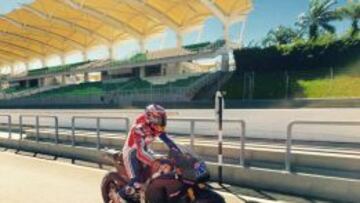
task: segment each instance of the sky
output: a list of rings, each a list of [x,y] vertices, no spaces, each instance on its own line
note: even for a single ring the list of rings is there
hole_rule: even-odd
[[[253,0],[254,7],[247,19],[244,36],[244,44],[247,45],[251,42],[260,42],[271,28],[275,28],[280,25],[289,26],[293,26],[300,14],[308,9],[308,4],[309,0]],[[214,41],[223,37],[223,29],[219,20],[213,17],[211,17],[204,23],[203,30],[200,35],[201,41]],[[149,50],[157,50],[155,49],[175,47],[176,43],[175,38],[175,33],[170,30],[168,30],[162,47],[160,46],[161,42],[160,38],[149,39],[145,47]],[[128,42],[119,44],[114,47],[115,58],[126,58],[138,50],[137,42],[129,40]],[[0,14],[5,14],[12,11],[14,8],[19,7],[21,3],[29,3],[34,0],[0,0]],[[88,52],[88,58],[90,59],[103,58],[108,56],[106,46],[92,47]],[[230,30],[230,35],[233,40],[238,40],[240,35],[241,23],[234,23]],[[199,42],[198,39],[199,32],[185,34],[184,40],[184,44],[190,44]],[[79,52],[76,52],[68,54],[65,61],[69,63],[79,61],[81,57]],[[349,26],[349,22],[344,22],[342,23],[332,23],[336,26],[338,34],[344,32]],[[46,60],[48,66],[60,64],[60,59],[56,56],[50,57]],[[30,68],[38,68],[41,66],[39,60],[33,60],[30,64]],[[337,0],[337,6],[344,5],[348,0]],[[19,68],[21,69],[22,64],[18,64]]]
[[[308,9],[308,4],[309,0],[253,0],[255,1],[253,10],[248,17],[247,28],[245,36],[246,42],[247,43],[253,40],[258,42],[263,38],[271,28],[275,28],[281,25],[288,26],[294,26],[294,24],[297,20],[297,17],[302,13]],[[338,32],[340,33],[345,31],[348,27],[348,23],[333,23],[336,27]],[[337,6],[341,6],[346,4],[347,0],[337,0]]]

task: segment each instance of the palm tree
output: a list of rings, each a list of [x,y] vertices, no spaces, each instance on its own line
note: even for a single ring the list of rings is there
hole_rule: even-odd
[[[310,0],[309,5],[309,10],[306,12],[301,14],[298,18],[298,20],[297,25],[301,28],[303,32],[308,32],[310,40],[311,39],[316,39],[318,38],[320,29],[322,29],[330,33],[335,33],[335,27],[330,24],[331,21],[338,19],[338,16],[337,16],[335,11],[331,10],[330,10],[333,5],[336,4],[336,0]]]
[[[360,19],[360,2],[351,2],[353,3],[349,3],[348,5],[338,9],[337,12],[341,19],[349,19],[352,21],[351,26],[351,32],[350,30],[351,37],[355,37],[359,32],[359,28],[360,29],[358,24]]]
[[[262,42],[263,46],[282,45],[292,43],[295,39],[301,37],[297,34],[299,33],[295,31],[291,28],[283,26],[280,26],[275,29],[271,29],[267,34],[265,38]]]

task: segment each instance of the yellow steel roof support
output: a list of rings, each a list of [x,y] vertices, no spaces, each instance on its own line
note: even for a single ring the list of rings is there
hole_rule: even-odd
[[[10,62],[13,62],[13,58],[12,58],[8,55],[4,55],[4,54],[0,52],[0,58],[1,58]]]
[[[33,32],[41,33],[47,35],[51,36],[51,38],[54,38],[64,43],[67,43],[74,48],[83,49],[85,48],[85,46],[79,42],[73,40],[57,33],[46,30],[42,28],[39,28],[35,26],[29,25],[27,25],[23,23],[8,17],[2,15],[0,18],[7,21],[12,24],[21,29],[26,30]]]
[[[16,53],[11,52],[6,50],[0,49],[0,53],[2,53],[2,54],[10,57],[13,58],[24,60],[28,60],[28,58],[24,56],[20,55]]]
[[[70,21],[63,19],[59,17],[47,14],[28,5],[23,5],[23,8],[28,11],[42,18],[51,22],[59,24],[73,29],[77,31],[78,32],[91,36],[106,42],[107,43],[109,43],[111,40],[108,38],[96,32],[85,27]]]
[[[231,45],[230,41],[229,30],[231,24],[240,21],[245,21],[247,15],[252,8],[252,0],[33,0],[33,2],[25,5],[5,15],[0,15],[0,34],[1,56],[9,61],[15,61],[27,58],[31,59],[37,57],[43,59],[51,54],[64,55],[69,51],[78,50],[84,53],[91,46],[103,44],[111,48],[115,41],[126,40],[133,38],[139,42],[140,46],[144,50],[144,41],[147,37],[151,37],[164,32],[164,28],[168,28],[176,32],[177,45],[181,46],[183,39],[182,35],[186,32],[193,30],[203,23],[210,16],[215,16],[222,22],[226,44]],[[243,26],[240,37],[244,31],[245,26]]]
[[[41,47],[45,47],[52,50],[53,51],[55,51],[55,53],[63,53],[64,51],[64,50],[58,47],[56,47],[44,42],[30,37],[21,35],[16,33],[6,32],[8,31],[1,31],[0,29],[0,36],[8,36],[13,37],[20,40],[21,41],[25,41],[27,43],[36,44]]]
[[[224,38],[226,42],[227,45],[229,45],[230,40],[231,42],[230,33],[230,26],[232,19],[236,18],[233,15],[229,16],[216,4],[214,0],[200,0],[202,4],[208,8],[215,17],[216,17],[222,22],[224,30]],[[241,10],[241,13],[236,13],[239,14],[246,15],[246,12]],[[250,6],[250,5],[251,4],[247,5]],[[245,20],[245,18],[242,19]],[[250,9],[249,7],[248,9]]]
[[[72,0],[54,0],[56,1],[67,5],[74,9],[78,10],[82,12],[98,19],[99,19],[105,23],[114,27],[129,34],[135,38],[140,39],[144,37],[144,35],[125,23],[122,22],[105,13],[100,12],[97,10],[88,6],[83,4],[83,5],[76,2]]]
[[[0,39],[0,44],[2,44],[11,48],[13,48],[19,50],[21,51],[19,52],[25,52],[30,55],[34,55],[43,57],[46,54],[27,48],[29,47],[22,46],[6,41],[4,41]]]
[[[120,3],[125,3],[134,7],[142,11],[144,11],[144,13],[148,13],[149,15],[154,17],[161,22],[167,26],[172,29],[176,32],[181,32],[179,31],[183,28],[182,27],[169,17],[167,15],[153,7],[145,1],[143,0],[113,0]]]
[[[243,9],[236,11],[232,12],[229,17],[229,20],[232,21],[238,20],[240,18],[241,21],[245,21],[247,20],[246,18],[248,14],[252,9],[252,5],[251,0],[246,0],[245,3],[245,5]]]
[[[224,24],[227,24],[229,21],[228,16],[226,16],[224,12],[215,4],[213,0],[200,0],[204,6],[206,6],[211,12],[216,17]]]
[[[0,55],[0,61],[4,62],[8,64],[14,63],[12,62],[14,61],[4,58],[4,57]]]

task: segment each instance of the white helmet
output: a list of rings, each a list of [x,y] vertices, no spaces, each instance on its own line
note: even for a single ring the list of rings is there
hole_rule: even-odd
[[[167,117],[165,109],[161,106],[156,104],[151,104],[146,107],[145,112],[146,115],[148,120],[149,120],[150,124],[155,125],[153,126],[157,128],[157,130],[161,130],[163,131],[165,129],[167,121]]]

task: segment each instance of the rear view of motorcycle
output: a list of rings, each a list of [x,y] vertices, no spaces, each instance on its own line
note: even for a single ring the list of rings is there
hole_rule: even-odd
[[[139,191],[136,191],[131,199],[130,203],[165,203],[169,202],[174,203],[226,203],[222,196],[212,190],[207,184],[210,178],[210,175],[204,162],[189,150],[183,147],[180,147],[181,152],[177,151],[170,151],[168,156],[157,159],[153,165],[153,167],[144,169],[143,174],[144,183],[142,187]],[[109,172],[103,179],[101,188],[103,199],[105,203],[120,203],[117,197],[114,193],[126,185],[129,180],[126,174],[122,159],[121,153],[111,151],[107,153],[116,169],[116,172]]]

